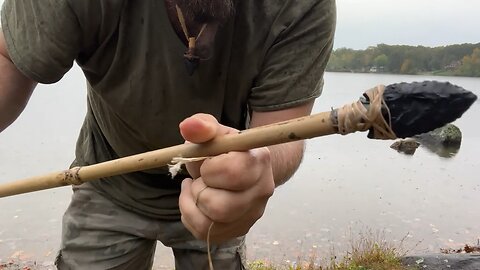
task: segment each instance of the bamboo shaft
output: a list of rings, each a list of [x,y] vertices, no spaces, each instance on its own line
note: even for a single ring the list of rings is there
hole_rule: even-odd
[[[106,177],[165,166],[171,162],[174,157],[183,157],[187,158],[213,156],[232,151],[245,151],[250,149],[278,144],[337,133],[331,119],[331,112],[323,112],[314,115],[298,118],[265,126],[250,129],[234,134],[229,134],[203,144],[184,144],[147,152],[92,165],[24,179],[0,185],[0,198],[25,193],[86,182]]]

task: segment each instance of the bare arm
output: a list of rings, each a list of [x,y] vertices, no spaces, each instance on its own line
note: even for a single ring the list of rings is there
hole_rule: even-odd
[[[272,166],[276,187],[286,182],[296,171],[302,159],[304,151],[304,141],[302,140],[269,147],[271,155]],[[310,115],[314,102],[312,101],[302,105],[288,109],[279,111],[267,112],[253,112],[251,123],[251,127],[255,127],[269,124],[303,116]]]
[[[37,83],[27,77],[14,66],[7,52],[5,39],[2,31],[0,31],[0,132],[2,131],[15,121],[25,107]]]

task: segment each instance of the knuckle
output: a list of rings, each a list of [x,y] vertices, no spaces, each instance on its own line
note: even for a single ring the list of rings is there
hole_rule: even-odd
[[[190,232],[195,238],[200,239],[201,235],[199,231],[195,225],[190,223],[188,217],[187,219],[185,215],[182,215],[181,220],[184,225]]]
[[[256,156],[257,162],[264,164],[270,164],[271,162],[271,154],[269,149],[268,148],[268,147],[257,148],[257,152]]]
[[[252,225],[263,216],[265,209],[263,206],[262,208],[260,208],[256,211],[254,211],[252,218],[253,222]]]
[[[191,233],[196,239],[205,240],[206,240],[208,232],[208,229],[211,223],[211,222],[208,218],[200,219],[195,219],[186,215],[182,214],[181,219],[181,220],[184,225]]]
[[[265,189],[265,193],[264,195],[269,198],[269,197],[273,196],[275,189],[275,183],[273,179],[273,176],[271,180],[267,182],[268,184],[267,188]]]
[[[272,177],[268,177],[263,181],[264,183],[258,194],[258,197],[264,199],[269,200],[267,199],[274,195],[275,187],[275,183],[273,179],[273,175]]]
[[[236,237],[244,236],[245,235],[249,232],[251,227],[246,227],[248,228],[244,228],[244,229],[239,231],[235,236]]]
[[[263,193],[262,195],[261,193],[261,198],[268,200],[269,198],[273,196],[274,192],[274,189],[265,189]]]

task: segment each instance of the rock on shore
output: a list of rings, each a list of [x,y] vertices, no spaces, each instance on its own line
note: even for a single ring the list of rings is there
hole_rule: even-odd
[[[396,141],[390,146],[391,148],[408,155],[413,155],[420,144],[416,140],[409,138],[410,139],[400,140]]]
[[[453,124],[448,124],[443,127],[434,130],[430,132],[418,135],[415,138],[426,143],[431,144],[440,144],[444,146],[456,146],[461,144],[462,136],[461,130]]]
[[[402,263],[407,266],[415,267],[419,269],[440,270],[480,270],[480,253],[473,253],[471,254],[435,254],[420,256],[407,256],[402,259]]]

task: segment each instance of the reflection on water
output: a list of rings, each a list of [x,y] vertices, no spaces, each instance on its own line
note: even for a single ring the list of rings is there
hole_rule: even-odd
[[[433,143],[429,141],[421,141],[421,146],[423,146],[429,151],[441,157],[446,158],[451,158],[455,156],[459,151],[461,146],[461,143],[460,143],[453,145],[446,145],[439,143]]]
[[[397,242],[406,237],[408,246],[414,248],[416,252],[437,251],[441,248],[458,248],[467,243],[475,243],[480,236],[480,212],[475,205],[480,205],[480,162],[477,155],[480,144],[480,127],[476,124],[480,115],[480,107],[477,101],[463,117],[454,123],[461,128],[463,134],[462,149],[447,159],[437,155],[446,156],[445,151],[432,151],[427,146],[419,147],[414,155],[401,155],[389,148],[393,141],[368,140],[364,132],[345,136],[335,135],[309,140],[304,160],[299,170],[287,184],[278,188],[269,203],[264,216],[252,229],[247,239],[249,259],[261,258],[279,261],[296,260],[298,256],[307,257],[311,254],[324,258],[329,256],[332,248],[341,253],[349,247],[349,233],[356,233],[365,228],[384,231],[389,241]],[[66,169],[72,160],[75,142],[85,111],[85,96],[83,80],[80,71],[76,70],[60,83],[52,86],[42,86],[36,90],[27,109],[13,126],[0,134],[0,182]],[[62,214],[68,204],[71,193],[70,188],[60,188],[0,200],[0,258],[5,259],[15,254],[47,264],[52,261],[59,243]],[[448,80],[478,94],[480,89],[480,79],[465,78],[326,73],[324,94],[315,104],[315,112],[326,111],[356,100],[362,92],[378,84],[389,84],[403,81]],[[156,258],[156,269],[171,269],[173,264],[172,253],[165,248],[158,247]]]

